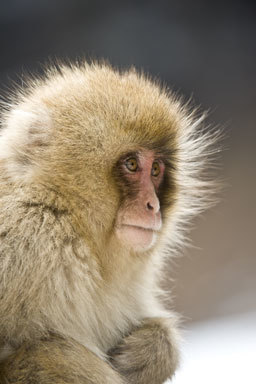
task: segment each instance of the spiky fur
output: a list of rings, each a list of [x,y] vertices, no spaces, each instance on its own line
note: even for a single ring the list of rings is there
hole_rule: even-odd
[[[174,372],[178,359],[177,337],[175,328],[176,316],[163,308],[159,300],[160,291],[158,283],[164,258],[177,250],[184,243],[184,232],[190,219],[209,204],[209,191],[213,184],[203,176],[215,136],[202,128],[202,117],[198,118],[172,94],[134,70],[120,72],[102,64],[84,64],[79,66],[64,66],[58,69],[50,69],[42,80],[30,81],[27,88],[20,91],[8,110],[3,114],[0,148],[0,340],[3,346],[10,345],[15,349],[26,343],[30,344],[54,334],[77,342],[94,353],[101,359],[108,359],[108,350],[120,350],[125,337],[144,324],[145,319],[170,319],[170,341],[172,357],[169,362],[173,367],[161,377],[152,371],[152,376],[142,375],[135,383],[160,383]],[[176,187],[168,195],[169,206],[165,210],[163,230],[158,242],[152,250],[139,254],[122,248],[112,234],[119,203],[118,191],[112,175],[112,167],[123,154],[143,146],[168,153],[172,163],[171,176]],[[123,373],[117,358],[116,366]]]

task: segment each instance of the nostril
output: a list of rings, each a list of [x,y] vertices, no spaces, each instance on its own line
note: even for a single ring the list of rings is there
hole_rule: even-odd
[[[154,208],[148,201],[147,206],[148,211],[149,210],[153,210]]]

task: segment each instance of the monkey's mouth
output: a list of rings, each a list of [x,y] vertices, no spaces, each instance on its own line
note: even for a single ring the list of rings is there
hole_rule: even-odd
[[[122,224],[118,227],[120,228],[122,227],[124,228],[138,230],[147,232],[151,233],[152,232],[158,232],[159,230],[159,228],[146,227],[142,226],[135,225],[129,224]]]
[[[157,232],[159,229],[156,230],[154,227],[149,227],[127,224],[122,224],[117,227],[117,234],[120,240],[121,240],[130,247],[131,247],[135,250],[140,251],[147,250],[152,247],[155,242],[157,238]]]

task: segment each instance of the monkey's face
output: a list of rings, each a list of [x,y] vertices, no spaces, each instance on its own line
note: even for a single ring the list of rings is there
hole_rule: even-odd
[[[165,166],[163,160],[157,157],[154,151],[144,150],[137,152],[127,154],[120,159],[118,163],[119,176],[122,198],[123,201],[117,215],[116,224],[116,233],[119,239],[127,246],[137,251],[147,250],[152,247],[156,240],[159,232],[161,230],[162,224],[159,195],[160,187],[164,179]]]
[[[185,117],[178,101],[143,76],[138,75],[133,71],[120,73],[104,66],[86,66],[74,70],[70,68],[62,68],[61,73],[54,72],[38,86],[32,85],[27,97],[22,98],[18,108],[11,111],[6,122],[6,142],[2,141],[0,156],[4,157],[10,176],[13,180],[53,191],[62,210],[69,212],[72,224],[80,234],[100,252],[107,247],[118,244],[140,252],[150,250],[159,238],[160,244],[172,218],[175,205],[180,192],[178,173],[180,168],[181,146],[185,130],[190,123]],[[41,195],[35,197],[41,205]]]

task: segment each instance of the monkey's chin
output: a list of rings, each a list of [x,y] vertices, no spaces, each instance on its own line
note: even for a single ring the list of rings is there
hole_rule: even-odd
[[[136,251],[145,251],[150,249],[155,243],[157,238],[157,234],[156,231],[137,226],[127,225],[122,225],[117,228],[116,232],[119,239],[126,246]]]

